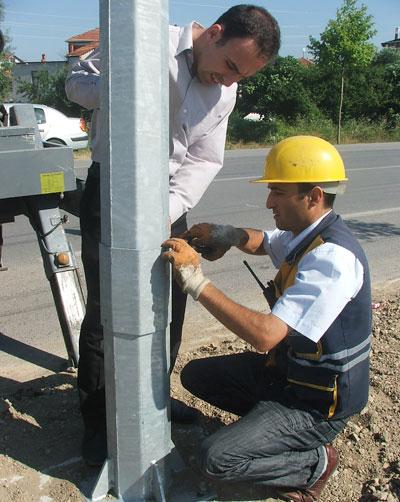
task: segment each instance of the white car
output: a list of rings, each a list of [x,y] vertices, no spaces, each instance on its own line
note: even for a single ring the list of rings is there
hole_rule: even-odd
[[[68,117],[54,108],[45,105],[33,104],[36,119],[42,140],[47,142],[70,147],[74,149],[82,149],[88,147],[88,137],[83,119]],[[8,114],[10,108],[15,103],[5,103],[4,105]]]

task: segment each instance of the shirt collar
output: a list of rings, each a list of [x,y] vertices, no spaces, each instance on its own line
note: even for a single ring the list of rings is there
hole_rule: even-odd
[[[286,248],[286,256],[288,256],[293,249],[311,233],[317,226],[327,215],[331,213],[332,210],[330,210],[322,216],[299,234],[288,242]]]
[[[194,21],[184,26],[181,30],[180,37],[176,53],[176,57],[180,54],[185,51],[193,51],[193,25],[196,24],[203,28],[203,26],[198,23]]]

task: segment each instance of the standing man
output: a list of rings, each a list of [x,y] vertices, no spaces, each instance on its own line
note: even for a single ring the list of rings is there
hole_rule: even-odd
[[[169,208],[173,236],[186,231],[186,215],[198,202],[222,166],[228,118],[235,104],[237,82],[256,73],[275,58],[280,46],[280,33],[276,20],[262,7],[251,5],[238,5],[228,10],[211,26],[206,29],[195,21],[184,27],[169,26],[169,87],[170,103]],[[89,170],[80,210],[82,242],[82,256],[88,292],[86,316],[82,324],[80,339],[80,359],[78,371],[78,385],[85,428],[82,451],[84,459],[91,465],[101,465],[107,454],[104,386],[103,331],[100,322],[99,262],[98,253],[100,238],[100,148],[98,131],[101,121],[100,98],[100,62],[98,51],[90,60],[78,62],[66,82],[66,91],[69,99],[93,111],[91,137],[92,143],[92,164]],[[172,297],[172,320],[170,330],[172,367],[179,349],[187,295],[174,285]],[[190,422],[196,417],[192,410],[172,401],[172,420]]]
[[[268,255],[279,270],[269,289],[271,313],[266,314],[253,311],[236,303],[221,292],[201,273],[199,254],[183,239],[171,238],[162,245],[171,249],[163,254],[172,264],[175,276],[181,287],[231,331],[252,345],[258,351],[191,361],[181,372],[182,385],[196,396],[220,408],[241,416],[238,421],[219,430],[204,441],[200,451],[200,464],[205,475],[211,479],[229,482],[244,481],[275,488],[284,499],[299,502],[312,502],[318,499],[328,479],[337,467],[338,455],[334,447],[328,444],[341,432],[350,416],[361,411],[368,399],[371,328],[371,302],[368,263],[361,247],[342,220],[332,209],[334,199],[346,179],[343,162],[335,148],[322,139],[308,136],[295,136],[282,141],[272,148],[266,160],[264,176],[257,182],[268,183],[269,193],[265,206],[273,211],[277,229],[267,232],[221,225],[201,224],[193,226],[186,235],[193,246],[211,248],[210,259],[221,257],[232,245],[253,255]]]

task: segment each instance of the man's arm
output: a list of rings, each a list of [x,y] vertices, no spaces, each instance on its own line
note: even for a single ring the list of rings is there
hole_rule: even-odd
[[[71,73],[66,80],[65,88],[68,99],[79,104],[90,111],[100,107],[100,65],[99,52],[97,49],[90,59],[81,61],[74,65]]]
[[[184,292],[190,294],[194,299],[199,301],[211,314],[235,334],[252,345],[257,351],[264,352],[270,350],[278,344],[289,332],[291,327],[272,314],[265,314],[253,311],[236,303],[227,297],[206,278],[202,274],[200,263],[200,258],[197,252],[181,239],[173,238],[163,242],[163,247],[171,249],[163,253],[163,259],[170,261],[172,265],[174,276]]]
[[[248,236],[245,241],[240,243],[237,247],[242,251],[248,254],[257,255],[263,255],[267,254],[265,250],[263,245],[264,237],[264,231],[256,229],[246,228],[242,229]]]
[[[265,352],[270,350],[276,346],[280,341],[288,335],[290,327],[280,319],[272,314],[265,314],[251,310],[233,301],[212,284],[212,283],[208,283],[198,297],[199,302],[217,319],[227,328],[241,338],[252,345],[258,352]]]

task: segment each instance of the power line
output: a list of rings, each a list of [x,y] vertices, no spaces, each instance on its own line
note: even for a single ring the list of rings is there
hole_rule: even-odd
[[[56,25],[48,24],[43,25],[43,23],[35,23],[21,22],[18,21],[14,22],[8,22],[4,23],[5,25],[10,26],[34,26],[41,27],[43,30],[44,26],[46,29],[49,28],[55,28],[60,29],[60,25]],[[66,29],[64,24],[63,28]]]
[[[53,14],[37,13],[18,11],[14,11],[5,9],[3,14],[12,14],[23,15],[36,16],[40,16],[41,18],[46,17],[51,17],[64,19],[71,19],[83,21],[88,21],[92,22],[96,19],[94,18],[85,18],[70,16],[59,15]],[[96,18],[97,23],[98,22],[98,18]]]
[[[185,5],[193,7],[208,7],[217,8],[221,11],[221,8],[228,8],[234,4],[229,3],[221,4],[221,2],[214,4],[208,4],[196,3],[188,1],[178,0],[170,0],[170,4]],[[270,9],[270,13],[271,12],[282,14],[308,14],[311,12],[302,10],[288,10]]]
[[[18,38],[32,38],[37,39],[35,38],[46,39],[51,39],[58,40],[58,41],[62,40],[62,37],[58,36],[37,35],[36,35],[18,34]]]

